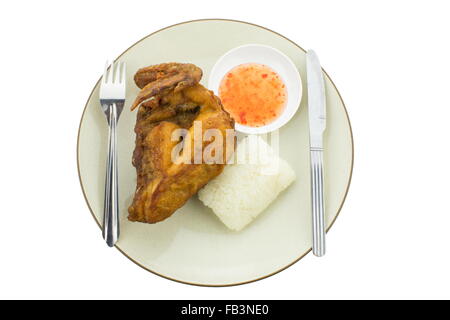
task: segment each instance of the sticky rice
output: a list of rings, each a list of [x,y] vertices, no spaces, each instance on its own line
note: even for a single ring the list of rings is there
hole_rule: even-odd
[[[283,190],[287,188],[296,178],[295,173],[288,163],[279,157],[269,145],[260,137],[252,136],[244,139],[240,142],[236,150],[237,163],[227,165],[224,170],[219,176],[208,183],[198,194],[199,198],[206,206],[210,207],[217,216],[229,229],[237,231],[241,230],[251,222],[271,204]]]

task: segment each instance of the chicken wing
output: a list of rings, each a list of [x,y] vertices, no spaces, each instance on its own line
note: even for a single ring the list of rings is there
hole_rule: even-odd
[[[156,223],[169,217],[193,195],[209,181],[221,173],[225,165],[227,152],[223,152],[220,156],[220,163],[198,163],[194,161],[198,155],[203,153],[210,144],[217,141],[210,139],[201,139],[200,148],[194,141],[199,129],[202,138],[207,129],[217,129],[222,136],[221,146],[224,151],[228,148],[234,149],[234,140],[225,139],[228,130],[234,130],[234,121],[223,108],[218,97],[199,83],[202,75],[201,69],[191,64],[167,63],[140,69],[135,76],[135,83],[142,89],[132,106],[132,110],[139,106],[135,128],[136,138],[136,144],[133,156],[133,164],[137,171],[137,186],[133,202],[129,208],[128,220],[149,223]],[[173,134],[178,129],[184,129],[187,134],[174,141]],[[174,162],[174,151],[176,147],[182,145],[181,149],[175,152],[177,161]]]

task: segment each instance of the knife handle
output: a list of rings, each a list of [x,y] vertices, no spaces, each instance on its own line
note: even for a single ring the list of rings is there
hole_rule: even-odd
[[[310,155],[311,157],[311,173],[312,207],[312,216],[313,238],[313,247],[312,245],[313,254],[319,257],[323,256],[325,253],[325,230],[324,205],[323,182],[323,149],[311,149]]]

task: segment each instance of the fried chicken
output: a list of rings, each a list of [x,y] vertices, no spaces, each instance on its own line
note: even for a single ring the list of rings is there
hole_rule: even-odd
[[[218,97],[199,83],[202,76],[202,70],[193,64],[167,63],[139,69],[134,78],[137,85],[141,90],[131,108],[139,106],[135,128],[136,144],[133,156],[133,164],[137,171],[137,186],[133,202],[129,208],[128,220],[149,223],[156,223],[169,217],[193,195],[209,181],[220,174],[224,167],[228,153],[226,149],[234,149],[234,140],[225,139],[226,131],[234,128],[234,121],[223,108]],[[221,143],[220,163],[204,162],[198,163],[194,160],[203,154],[214,143]],[[196,135],[202,135],[209,129],[217,129],[223,137],[222,142],[215,139],[201,139],[199,144],[194,141]],[[173,142],[173,134],[178,129],[185,129],[185,135]],[[178,151],[177,146],[182,146]]]

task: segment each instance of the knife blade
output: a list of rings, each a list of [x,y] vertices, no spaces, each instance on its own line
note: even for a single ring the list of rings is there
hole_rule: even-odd
[[[312,248],[314,256],[322,257],[325,253],[325,219],[324,215],[325,209],[324,205],[323,182],[323,133],[326,127],[326,106],[325,89],[322,70],[318,57],[314,51],[308,50],[306,57],[307,83],[308,91],[308,103],[310,142],[311,176],[311,184],[313,243]]]

